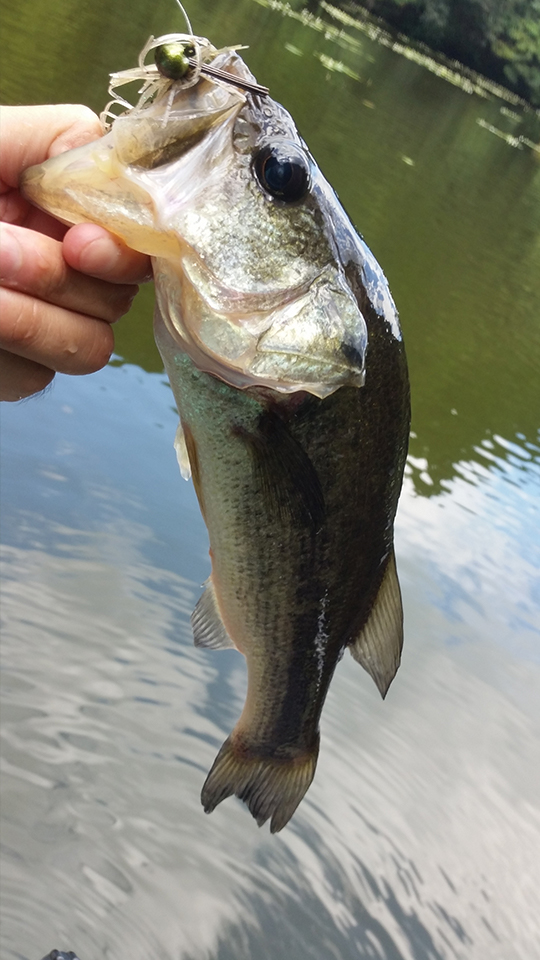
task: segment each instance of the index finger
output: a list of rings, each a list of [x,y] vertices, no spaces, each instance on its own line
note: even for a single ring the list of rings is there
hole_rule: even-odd
[[[98,138],[103,132],[98,117],[88,108],[82,105],[61,104],[57,105],[23,106],[21,107],[3,106],[0,112],[0,128],[2,140],[2,150],[0,154],[0,187],[4,189],[17,187],[21,172],[30,166],[42,162],[49,157]]]

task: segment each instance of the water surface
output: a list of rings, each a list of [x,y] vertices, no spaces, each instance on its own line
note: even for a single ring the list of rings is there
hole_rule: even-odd
[[[538,118],[521,105],[469,93],[323,12],[324,21],[297,19],[281,4],[223,1],[189,5],[194,27],[218,44],[249,42],[246,58],[256,75],[292,112],[305,139],[386,272],[400,310],[411,370],[413,419],[409,465],[397,521],[396,548],[407,620],[403,664],[384,704],[366,673],[347,655],[338,667],[323,716],[321,753],[315,782],[290,825],[276,838],[257,828],[243,805],[231,799],[205,818],[198,798],[206,772],[240,712],[245,688],[244,660],[233,651],[207,652],[193,649],[188,617],[209,570],[207,537],[191,486],[180,479],[171,442],[176,428],[175,405],[151,337],[151,290],[147,290],[118,330],[116,359],[106,370],[87,378],[60,377],[44,396],[2,409],[3,621],[3,958],[37,960],[53,947],[75,950],[82,960],[160,958],[172,960],[533,960],[540,940],[537,900],[540,883],[540,386],[540,165],[534,149],[512,146],[522,130],[538,144]],[[84,101],[99,111],[106,101],[106,73],[131,66],[148,35],[183,29],[171,3],[103,4],[26,0],[5,14],[4,98],[12,102]]]

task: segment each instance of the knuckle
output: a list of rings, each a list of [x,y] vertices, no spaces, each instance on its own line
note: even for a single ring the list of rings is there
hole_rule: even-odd
[[[41,319],[38,301],[14,291],[3,291],[2,304],[1,338],[4,343],[18,348],[31,348],[39,338],[41,333]]]
[[[37,255],[34,260],[33,266],[34,282],[42,297],[53,304],[63,293],[66,285],[67,275],[66,267],[61,257],[53,257],[49,255]]]

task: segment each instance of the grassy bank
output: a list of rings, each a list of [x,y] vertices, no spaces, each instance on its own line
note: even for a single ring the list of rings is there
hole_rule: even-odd
[[[505,86],[535,106],[540,108],[540,0],[363,0],[361,6],[372,14],[382,18],[392,27],[414,40],[419,41]],[[350,11],[359,6],[354,0],[341,5]]]

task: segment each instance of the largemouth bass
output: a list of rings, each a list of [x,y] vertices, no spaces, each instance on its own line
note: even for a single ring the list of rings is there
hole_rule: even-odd
[[[156,51],[156,66],[141,64],[130,76],[146,81],[138,105],[119,116],[103,138],[27,170],[22,187],[31,201],[69,223],[91,221],[107,227],[130,246],[153,257],[156,290],[155,335],[181,416],[177,444],[183,475],[191,474],[209,534],[212,572],[192,617],[195,645],[211,648],[237,647],[247,660],[248,686],[245,706],[236,727],[222,746],[201,792],[207,813],[231,794],[243,799],[260,826],[270,818],[272,833],[284,828],[313,780],[319,747],[319,718],[334,670],[346,647],[369,673],[384,697],[399,664],[402,645],[402,608],[393,549],[393,528],[408,441],[409,393],[405,355],[396,311],[383,273],[324,178],[286,110],[263,92],[235,50],[216,51],[206,38],[170,34],[146,45]],[[113,74],[113,90],[129,76]]]

